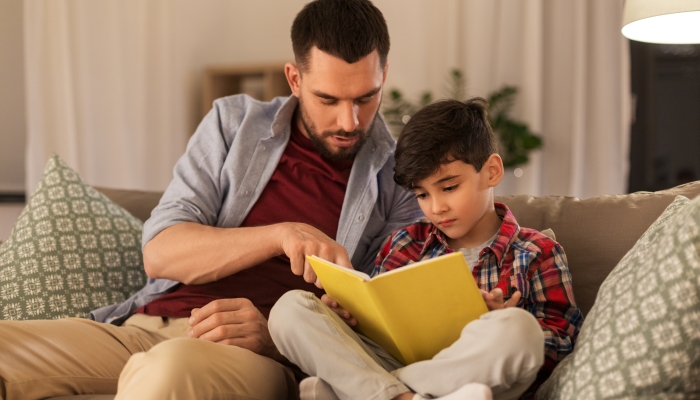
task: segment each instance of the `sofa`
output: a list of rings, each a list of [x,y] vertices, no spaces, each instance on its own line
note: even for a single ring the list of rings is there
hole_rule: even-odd
[[[567,196],[538,196],[520,195],[497,197],[496,201],[505,203],[511,210],[521,226],[542,230],[552,229],[557,241],[564,247],[572,276],[576,301],[585,316],[593,305],[599,287],[608,274],[644,232],[678,194],[692,199],[700,195],[700,180],[669,189],[655,192],[640,192],[622,195],[608,195],[583,199]],[[148,219],[151,210],[157,205],[162,193],[104,188],[97,189],[142,221]]]
[[[498,197],[497,201],[506,203],[521,225],[541,230],[552,229],[557,240],[565,249],[572,277],[576,300],[585,317],[591,311],[601,284],[647,229],[679,195],[692,199],[700,195],[700,180],[658,192],[640,192],[629,194],[600,196],[586,199],[564,196],[537,196],[521,195]],[[96,188],[114,202],[127,210],[134,216],[143,221],[149,217],[151,211],[158,203],[161,193],[103,188]],[[81,396],[64,396],[59,399],[106,400],[114,397],[105,395],[85,395]]]

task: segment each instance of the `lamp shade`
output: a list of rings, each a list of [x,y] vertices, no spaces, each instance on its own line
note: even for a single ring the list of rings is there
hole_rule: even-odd
[[[624,7],[622,35],[632,40],[654,43],[685,44],[700,43],[700,0],[626,0]]]

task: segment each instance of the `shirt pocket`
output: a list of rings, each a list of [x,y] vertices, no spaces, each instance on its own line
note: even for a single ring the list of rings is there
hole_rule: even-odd
[[[515,288],[521,292],[521,298],[517,305],[520,307],[526,307],[530,302],[530,282],[525,273],[520,273],[509,276],[509,280],[509,292],[513,290],[511,288]],[[505,299],[510,299],[512,293],[503,294]]]

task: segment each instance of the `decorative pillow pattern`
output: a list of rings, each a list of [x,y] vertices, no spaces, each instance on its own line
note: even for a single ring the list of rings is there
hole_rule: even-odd
[[[68,317],[86,317],[90,310],[122,301],[143,286],[146,278],[143,267],[141,247],[142,223],[87,184],[57,156],[53,155],[48,162],[41,182],[18,219],[8,239],[0,245],[0,319],[10,320],[31,319],[54,319]]]
[[[593,307],[583,324],[574,352],[561,363],[537,393],[536,399],[614,399],[648,397],[664,399],[700,392],[700,198],[691,201],[679,195],[619,263],[602,284]]]

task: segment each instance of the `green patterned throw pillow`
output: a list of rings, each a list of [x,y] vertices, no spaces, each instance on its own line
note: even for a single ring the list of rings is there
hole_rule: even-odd
[[[53,155],[48,162],[41,182],[18,219],[8,239],[0,245],[0,319],[9,320],[40,319],[54,319],[68,317],[86,317],[90,310],[120,302],[142,287],[146,278],[143,267],[141,247],[142,223],[87,184],[57,156]]]
[[[622,259],[600,287],[594,306],[585,320],[573,353],[564,359],[537,393],[536,399],[630,399],[634,398],[663,399],[697,398],[700,394],[700,197],[692,201],[679,195]]]

